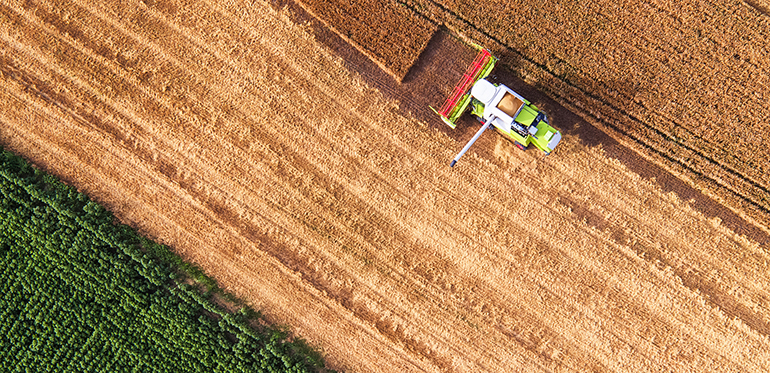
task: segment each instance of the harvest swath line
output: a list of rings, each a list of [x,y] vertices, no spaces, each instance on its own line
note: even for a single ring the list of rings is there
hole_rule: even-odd
[[[503,371],[518,367],[524,371],[620,371],[691,370],[707,364],[717,370],[766,371],[767,340],[750,326],[768,314],[762,291],[767,287],[767,254],[689,206],[573,136],[567,136],[559,158],[542,159],[514,151],[509,143],[487,141],[487,150],[470,160],[473,171],[450,172],[437,161],[449,154],[457,139],[403,108],[424,101],[398,102],[400,91],[387,76],[382,91],[317,41],[320,37],[284,10],[273,11],[265,3],[217,3],[133,11],[133,4],[98,5],[101,9],[71,14],[82,32],[74,47],[30,25],[2,28],[35,56],[70,56],[59,61],[23,54],[5,45],[1,53],[44,84],[39,89],[59,89],[71,110],[94,108],[95,119],[85,124],[17,81],[7,80],[0,93],[10,104],[2,116],[1,138],[114,205],[118,211],[218,275],[223,284],[256,303],[269,305],[267,315],[308,332],[340,365],[354,371]],[[732,300],[751,313],[735,317],[718,305]],[[114,36],[114,44],[96,56],[89,46]],[[712,294],[681,284],[681,272]],[[113,56],[132,55],[132,69],[124,69]],[[111,84],[122,94],[94,96]],[[464,46],[436,37],[463,56]],[[419,73],[437,74],[432,67],[414,72],[412,83]],[[76,144],[65,133],[82,134]],[[242,44],[249,47],[237,53],[227,52]],[[138,37],[121,34],[110,22]],[[112,130],[95,120],[109,121]]]
[[[757,324],[755,323],[750,320],[752,318],[748,318],[750,319],[748,320],[750,324],[754,324],[754,326],[758,328],[761,332],[762,329],[765,329],[761,326],[763,325]],[[736,314],[732,312],[729,312],[732,314],[736,316],[738,316],[741,314]],[[466,237],[471,237],[467,235],[466,233]],[[718,305],[718,303],[715,303],[715,305]],[[694,287],[693,289],[695,289]]]
[[[423,285],[423,284],[416,282],[413,278],[406,276],[404,272],[394,265],[386,266],[391,273],[398,273],[401,280],[408,283],[412,283],[416,285]],[[375,168],[367,167],[359,163],[358,170],[366,170],[374,174],[379,178],[384,178],[379,169]],[[364,123],[374,131],[379,132],[382,136],[386,135],[385,131],[379,126],[372,124],[368,124],[368,121],[363,120],[361,116],[358,120]],[[370,253],[386,252],[389,248],[375,242],[369,244],[375,246]],[[472,237],[468,232],[463,232],[460,228],[445,222],[446,227],[461,234],[470,239]],[[418,342],[410,342],[410,340],[402,337],[394,337],[389,333],[383,333],[392,340],[405,342],[408,346]],[[438,360],[429,353],[426,356],[440,366],[448,366],[446,361],[442,360]],[[293,161],[289,164],[295,165],[297,164],[295,156],[292,156],[293,153],[290,149],[282,148],[280,152],[288,152],[289,158]],[[316,229],[312,223],[303,219],[299,219],[310,229],[326,236],[326,234]],[[324,134],[316,132],[314,136],[325,140],[329,143],[333,143],[330,138],[324,136]],[[435,295],[430,295],[430,296],[423,294],[424,298],[439,302],[441,300]],[[366,315],[356,311],[355,309],[350,309],[359,317],[363,319],[368,319]],[[399,308],[393,307],[391,309],[393,313],[406,317],[410,315],[406,314],[399,314],[396,310]],[[281,207],[281,210],[286,211],[291,216],[299,217],[298,215],[287,211]],[[359,244],[366,244],[366,242],[361,235],[360,238]],[[398,238],[398,241],[408,242],[410,240],[403,238]],[[382,211],[376,207],[373,207],[374,210],[384,215]],[[344,305],[346,303],[344,298],[337,299]],[[433,289],[442,290],[433,284],[430,284]],[[342,243],[336,238],[328,237],[334,241]],[[461,353],[461,351],[455,348],[451,348],[457,353]],[[394,237],[400,237],[397,229]],[[482,245],[482,243],[473,239],[478,245]],[[388,262],[386,261],[380,256],[381,262]],[[297,115],[292,113],[286,113],[286,115]],[[494,358],[494,354],[490,354],[489,357]],[[345,201],[349,200],[349,198],[343,198]],[[421,349],[417,347],[411,347],[419,350]],[[402,196],[406,196],[404,194],[399,192]],[[399,224],[404,224],[400,222],[396,222]],[[313,128],[307,126],[305,128]],[[282,157],[286,157],[285,153]],[[307,195],[311,195],[308,192]],[[382,302],[386,302],[383,299]]]
[[[577,351],[586,352],[584,348],[565,340],[561,335],[564,331],[558,332],[553,328],[546,325],[544,321],[536,322],[537,317],[536,308],[526,303],[517,304],[517,307],[515,313],[525,320],[526,328],[515,331],[505,330],[503,326],[495,323],[491,320],[481,320],[482,323],[493,327],[499,332],[515,340],[524,348],[548,361],[552,361],[553,357],[540,350],[532,338],[552,342]],[[524,288],[535,289],[542,302],[543,294],[547,294],[556,299],[562,296],[533,277],[528,277],[520,280],[516,285]],[[545,246],[547,251],[552,251],[551,256],[578,259],[567,250],[562,250],[559,245],[547,242],[545,236],[535,233],[527,232],[534,235],[539,244]],[[581,371],[585,369],[609,371],[609,367],[603,364],[597,359],[592,359],[588,366],[578,367],[562,360],[560,364],[570,367],[574,371]],[[481,297],[503,297],[505,300],[508,289],[498,286],[492,286],[497,291],[491,291],[487,294],[480,294]],[[508,255],[502,250],[502,256],[494,252],[486,253],[495,261],[502,259],[508,262],[515,263],[517,258]],[[605,238],[595,235],[586,224],[583,234],[593,237],[596,242],[612,243]],[[626,341],[611,330],[605,330],[632,349],[636,350],[631,341]],[[606,282],[608,276],[603,276],[601,271],[591,266],[587,266],[596,277],[605,277],[601,282]],[[585,311],[571,304],[563,304],[562,306],[576,314]],[[455,232],[463,236],[470,241],[475,241],[472,233],[454,229]],[[541,206],[545,209],[555,213],[561,220],[566,222],[570,220],[551,207]],[[439,218],[450,230],[454,227],[450,221]],[[636,351],[639,355],[643,356],[650,362],[655,361],[651,357],[644,353]],[[467,203],[459,196],[453,196],[459,203]],[[649,320],[664,320],[652,315],[648,315]],[[484,268],[475,268],[473,272],[484,273]],[[522,232],[526,231],[524,226],[515,227]],[[537,330],[537,337],[532,336],[531,330]],[[508,225],[516,225],[514,221],[508,220]],[[633,303],[632,299],[627,299],[628,305]],[[513,299],[506,299],[511,303],[516,304]],[[543,369],[548,369],[538,363]],[[627,256],[629,260],[635,259]],[[476,243],[483,246],[481,242]]]
[[[397,93],[393,86],[385,83],[381,80],[376,78],[376,71],[367,71],[367,76],[375,75],[373,81],[378,87],[384,91],[394,95]],[[767,236],[763,230],[761,234],[755,231],[755,233],[747,232],[753,237],[763,242],[768,242],[768,240],[762,238]],[[303,23],[308,22],[308,15],[302,15],[298,19],[294,20],[299,23]],[[734,212],[728,210],[729,212],[720,213],[716,215],[723,217],[727,217],[725,214],[733,216]],[[304,14],[302,8],[296,8],[294,12],[302,13]],[[424,120],[432,119],[432,116],[423,115]],[[408,110],[418,112],[419,112],[418,108],[412,107]],[[282,8],[288,4],[292,3],[281,3],[280,6]],[[427,107],[428,103],[422,103],[422,105],[418,105],[421,107],[423,106]],[[409,105],[413,106],[417,103],[410,101]],[[725,220],[732,223],[734,219],[729,219]],[[323,38],[328,38],[331,36],[324,35]],[[586,122],[584,126],[592,126]],[[444,33],[437,33],[438,37]],[[709,204],[715,204],[712,200]],[[339,49],[339,47],[334,47],[334,49]],[[735,228],[734,223],[731,227]],[[740,219],[742,223],[745,220]],[[355,62],[360,64],[362,62]],[[696,193],[701,194],[700,191]],[[349,55],[347,58],[351,58]],[[357,60],[354,57],[353,60]],[[451,84],[450,82],[446,84]],[[685,188],[690,188],[689,186]]]
[[[282,255],[276,255],[277,253],[278,252],[274,251],[270,254],[277,259],[281,260],[282,263],[288,267],[292,267],[289,262],[287,264],[286,258],[281,256]],[[220,220],[218,219],[220,223],[224,224],[225,225],[231,225],[224,222],[231,220],[232,219],[226,219]],[[313,284],[320,289],[318,290],[325,290],[323,286],[319,287],[320,283],[316,282]],[[236,144],[232,144],[235,146],[245,153],[246,149],[241,148]],[[248,186],[243,184],[239,184],[240,186],[241,187],[250,190]],[[286,155],[285,153],[281,154],[275,153],[275,155],[280,155],[285,157]],[[285,146],[283,148],[284,152],[290,149]],[[221,189],[217,189],[220,193],[224,193],[225,192]],[[207,203],[204,201],[197,201],[205,205]],[[105,132],[105,134],[111,135],[115,135],[109,132]],[[219,138],[220,141],[225,141],[227,140],[223,138]],[[137,121],[139,122],[134,124],[136,124],[141,125],[141,121]],[[161,102],[160,105],[165,105],[165,104]],[[57,107],[61,105],[57,103]],[[146,159],[146,161],[150,161],[150,159]],[[213,169],[209,169],[209,171],[213,171]],[[83,122],[83,124],[88,124],[85,122]],[[127,148],[126,148],[126,150],[132,150]],[[145,93],[151,93],[145,91]],[[310,172],[313,173],[318,173],[316,172]],[[71,114],[75,115],[74,113]],[[361,317],[361,315],[358,316]],[[144,44],[147,42],[143,43]],[[106,150],[108,149],[103,149]],[[246,205],[241,205],[244,206]]]
[[[163,106],[165,104],[161,103],[159,103]],[[125,115],[126,113],[124,110],[123,114]],[[139,121],[140,123],[136,123],[139,124],[140,124],[141,126],[141,121]],[[324,290],[322,288],[319,290]],[[281,259],[279,258],[277,257],[277,259]],[[146,160],[149,161],[149,159]],[[240,149],[243,150],[245,149]],[[178,63],[178,62],[177,61],[177,63]],[[106,104],[106,103],[105,102],[105,104]],[[221,139],[220,138],[220,140],[221,140]],[[130,149],[129,148],[129,150],[130,150]],[[284,155],[285,155],[285,154],[284,153]],[[221,193],[221,190],[220,191]],[[317,284],[316,283],[316,285],[317,285]]]
[[[113,131],[104,131],[98,126],[93,127],[78,111],[62,104],[62,102],[68,103],[61,96],[55,95],[59,99],[53,100],[44,92],[40,91],[37,87],[46,87],[42,80],[35,79],[30,82],[28,80],[33,79],[26,75],[22,83],[30,89],[30,87],[42,97],[69,113],[79,121],[86,127],[92,128],[118,140],[124,139],[124,137]],[[109,102],[105,101],[101,101],[104,105],[113,108],[115,114],[120,115],[129,122],[137,126],[145,127],[146,131],[152,129],[143,125],[143,121],[132,115],[127,109],[115,106]],[[174,63],[181,69],[186,65],[164,53],[163,54],[161,49],[148,40],[144,40],[134,34],[122,29],[123,32],[130,36],[143,45],[152,45],[153,49],[165,58]],[[148,91],[141,84],[138,88],[142,91],[141,92],[154,98],[158,105],[162,106],[171,111],[173,108],[158,98],[154,91]],[[122,70],[109,63],[102,63],[110,68],[112,72],[126,80],[127,84],[131,84],[125,76]],[[90,54],[91,49],[77,49],[83,54],[94,58],[98,60],[101,56]],[[96,98],[98,92],[86,84],[80,83],[81,87],[87,87]],[[231,145],[236,147],[242,151],[242,154],[246,154],[247,150],[235,143],[230,142]],[[218,141],[222,142],[229,140],[215,133],[214,135],[218,136]],[[235,181],[241,187],[248,189],[246,185],[239,182]],[[203,48],[203,43],[196,39],[196,43]],[[211,52],[214,57],[221,58],[219,54]],[[64,77],[69,76],[59,71],[59,76]],[[166,143],[169,150],[173,148],[171,143]],[[245,113],[241,112],[245,118],[250,117]],[[133,149],[123,146],[126,150],[130,151]],[[70,43],[66,39],[61,41]],[[14,78],[13,71],[10,75]],[[77,48],[73,43],[69,44]],[[88,118],[94,120],[97,118]],[[210,168],[209,171],[214,170]]]
[[[537,62],[515,49],[509,46],[496,37],[467,20],[442,4],[429,0],[433,5],[496,44],[501,48],[545,72],[564,84],[579,92],[584,96],[594,100],[597,104],[606,106],[637,124],[661,137],[667,142],[676,144],[705,160],[709,164],[723,169],[729,174],[748,184],[766,195],[770,195],[770,189],[742,173],[731,166],[720,162],[651,125],[623,109],[602,99],[598,96],[582,89],[566,80],[550,70],[546,65]],[[651,151],[656,155],[672,163],[693,174],[696,179],[703,179],[718,187],[722,191],[734,196],[754,207],[763,214],[761,222],[752,222],[764,231],[770,233],[767,223],[770,218],[770,205],[754,198],[727,185],[717,177],[713,177],[702,172],[699,168],[669,155],[662,149],[656,147],[657,142],[646,141],[639,136],[634,136],[628,131],[606,120],[602,119],[591,112],[571,105],[573,109],[591,117],[594,121],[603,125],[622,135],[624,139],[630,140]],[[570,102],[569,98],[543,84],[540,88],[548,92],[553,96],[561,98],[562,102]],[[394,0],[418,12],[419,8],[401,0]],[[501,63],[512,69],[516,68],[503,59]],[[742,210],[730,205],[730,209],[737,212]],[[611,88],[603,82],[598,82],[606,88]]]
[[[127,227],[114,224],[113,215],[83,195],[44,174],[17,157],[0,149],[0,188],[3,228],[0,232],[0,259],[7,270],[2,279],[5,312],[0,315],[5,329],[2,338],[4,360],[13,368],[49,370],[53,367],[67,370],[123,370],[154,367],[159,369],[225,371],[233,367],[248,367],[257,371],[289,370],[298,372],[323,371],[323,362],[307,355],[307,347],[287,340],[284,332],[261,325],[254,329],[255,313],[245,308],[237,314],[225,311],[212,303],[210,292],[203,296],[197,287],[186,284],[189,279],[208,285],[214,282],[163,247],[141,237]]]

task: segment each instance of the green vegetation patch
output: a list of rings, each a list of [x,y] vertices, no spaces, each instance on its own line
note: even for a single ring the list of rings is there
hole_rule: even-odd
[[[125,225],[117,224],[111,213],[79,192],[28,164],[22,159],[0,148],[0,372],[38,372],[55,371],[88,372],[153,371],[176,372],[301,372],[324,371],[322,359],[301,340],[289,341],[285,331],[263,326],[256,322],[257,314],[244,308],[237,313],[229,313],[210,301],[214,282],[162,246],[143,238]]]

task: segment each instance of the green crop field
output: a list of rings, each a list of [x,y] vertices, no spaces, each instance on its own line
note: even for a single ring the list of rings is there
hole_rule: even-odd
[[[211,301],[212,292],[218,291],[212,281],[164,247],[139,236],[127,226],[116,224],[111,213],[82,194],[28,164],[19,157],[0,149],[0,365],[0,370],[6,372],[72,371],[76,372],[119,371],[190,371],[203,372],[226,371],[287,372],[325,371],[320,357],[301,340],[290,341],[285,331],[260,325],[257,314],[244,308],[237,313],[228,313]]]

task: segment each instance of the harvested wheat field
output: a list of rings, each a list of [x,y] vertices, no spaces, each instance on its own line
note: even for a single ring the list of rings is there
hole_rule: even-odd
[[[429,40],[402,78],[380,68],[388,55],[371,53],[343,34],[345,29],[305,10],[308,4],[229,1],[29,1],[0,4],[0,124],[0,143],[100,201],[124,221],[200,266],[226,289],[322,350],[331,368],[353,372],[575,372],[598,371],[638,372],[683,371],[757,372],[770,370],[770,259],[767,212],[767,152],[751,141],[767,146],[766,102],[752,98],[742,103],[757,136],[739,139],[743,150],[728,155],[730,135],[709,144],[700,119],[690,117],[672,129],[669,121],[646,120],[664,105],[643,89],[632,99],[589,83],[557,95],[562,86],[535,51],[517,50],[509,40],[492,45],[512,69],[501,66],[497,77],[535,102],[566,135],[549,158],[533,149],[523,152],[490,130],[452,170],[447,163],[479,127],[470,119],[462,120],[455,132],[444,128],[426,105],[439,106],[474,55],[474,50],[456,38],[461,23],[468,38],[494,38],[493,29],[479,30],[476,19],[446,4],[409,2],[407,8],[427,23]],[[765,83],[767,59],[763,48],[752,61],[757,78],[733,76],[750,90]],[[711,119],[719,109],[697,110],[701,99],[682,95],[675,101]],[[703,8],[738,9],[738,3],[702,3]],[[692,164],[675,158],[683,146],[692,150]],[[709,64],[726,80],[733,70]],[[708,48],[689,45],[707,62]],[[655,134],[686,133],[674,142]],[[670,60],[673,72],[687,63]],[[594,0],[584,6],[601,7],[605,2]],[[631,51],[639,43],[620,43]]]

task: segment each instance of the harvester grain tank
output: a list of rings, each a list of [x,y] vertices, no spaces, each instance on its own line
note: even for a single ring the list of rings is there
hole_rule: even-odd
[[[452,168],[456,163],[487,128],[492,127],[512,141],[518,147],[524,151],[530,143],[547,154],[551,153],[561,140],[562,134],[548,123],[547,115],[526,99],[505,85],[492,83],[487,78],[498,60],[486,49],[481,48],[480,51],[440,110],[434,110],[448,126],[454,129],[458,119],[464,112],[468,111],[484,124],[450,163]]]

